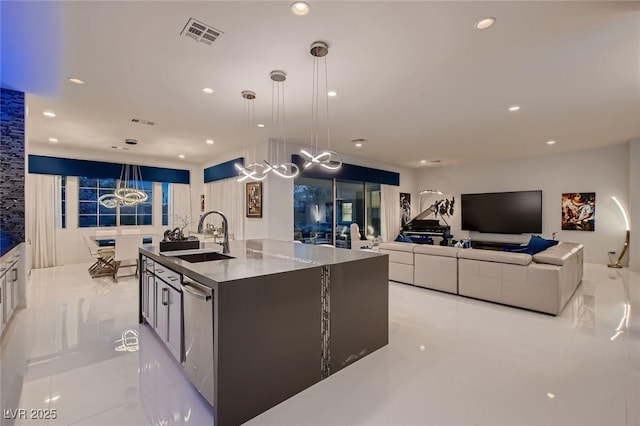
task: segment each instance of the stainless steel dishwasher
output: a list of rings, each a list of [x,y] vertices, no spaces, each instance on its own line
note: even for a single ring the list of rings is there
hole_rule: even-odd
[[[184,310],[185,361],[183,365],[185,371],[192,382],[209,403],[213,406],[214,402],[214,370],[213,347],[213,293],[212,289],[189,279],[188,277],[183,277],[182,283]]]

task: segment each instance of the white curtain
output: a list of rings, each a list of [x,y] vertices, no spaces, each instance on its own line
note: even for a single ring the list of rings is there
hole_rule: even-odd
[[[206,184],[206,198],[205,202],[207,211],[213,210],[217,210],[221,212],[227,217],[229,224],[229,233],[234,239],[239,240],[244,238],[244,218],[245,190],[245,183],[237,182],[236,177],[217,181]],[[215,220],[214,216],[210,216],[206,219],[210,219]]]
[[[183,228],[185,224],[192,224],[185,228],[185,236],[188,230],[196,230],[198,217],[192,217],[191,193],[189,184],[172,184],[170,186],[170,208],[169,221],[171,228],[179,227]]]
[[[27,174],[25,192],[27,197],[26,204],[27,227],[26,228],[27,238],[31,243],[32,254],[31,259],[33,268],[42,268],[56,266],[56,221],[59,216],[59,212],[61,184],[59,176],[34,174]]]
[[[388,242],[394,240],[398,234],[401,228],[401,217],[400,208],[399,187],[388,185],[381,185],[381,198],[382,210],[381,214],[382,226],[382,231],[381,236],[383,241]]]

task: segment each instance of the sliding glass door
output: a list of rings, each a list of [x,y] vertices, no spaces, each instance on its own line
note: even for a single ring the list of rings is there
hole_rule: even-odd
[[[381,215],[380,194],[380,184],[354,181],[304,178],[296,178],[294,185],[294,239],[301,242],[311,244],[331,244],[341,248],[351,248],[350,227],[352,223],[358,224],[361,237],[372,240],[380,236]]]
[[[333,184],[332,180],[304,178],[297,178],[294,184],[294,240],[312,244],[333,244]]]

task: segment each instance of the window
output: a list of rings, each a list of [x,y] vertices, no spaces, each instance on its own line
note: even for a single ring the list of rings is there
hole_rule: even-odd
[[[168,217],[169,219],[169,183],[165,182],[161,184],[162,186],[162,226],[168,226],[169,222]]]
[[[134,206],[119,206],[115,208],[107,208],[99,204],[98,200],[100,196],[111,193],[117,188],[118,179],[102,179],[82,177],[78,177],[79,195],[78,194],[79,206],[79,216],[78,227],[108,227],[122,225],[152,225],[152,182],[141,182],[141,188],[148,196],[147,201]]]
[[[152,182],[147,182],[143,181],[139,183],[139,189],[143,191],[147,194],[148,198],[145,202],[139,203],[134,206],[119,206],[119,215],[120,225],[152,225]]]

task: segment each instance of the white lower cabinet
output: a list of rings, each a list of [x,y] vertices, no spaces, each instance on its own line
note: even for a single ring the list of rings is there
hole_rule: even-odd
[[[146,321],[154,330],[178,362],[183,362],[183,328],[182,293],[180,289],[180,274],[179,274],[144,256],[142,257],[143,271],[141,275],[142,303],[142,315]]]
[[[142,314],[148,324],[155,328],[156,324],[155,306],[156,304],[155,278],[153,274],[147,271],[142,274],[141,276],[143,280],[142,285]]]
[[[5,275],[1,275],[3,276],[0,276],[0,335],[4,329],[5,321],[5,315],[4,308],[6,296],[5,295]]]
[[[20,303],[25,307],[25,287],[26,275],[24,271],[24,264],[22,252],[24,244],[20,244],[4,255],[0,260],[0,333],[3,332],[13,313]]]
[[[170,285],[159,279],[156,279],[156,290],[157,294],[156,313],[156,322],[157,324],[156,331],[178,362],[182,362],[182,296],[181,292],[175,289]]]

